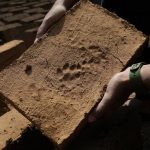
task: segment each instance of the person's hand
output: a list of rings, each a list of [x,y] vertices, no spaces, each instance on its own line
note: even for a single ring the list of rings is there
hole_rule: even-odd
[[[43,35],[47,32],[48,28],[48,24],[44,21],[43,22],[39,28],[37,32],[36,39],[35,37],[34,43],[38,43]]]
[[[34,41],[34,45],[35,44],[39,42],[39,39],[37,37]]]
[[[48,30],[52,25],[56,22],[64,15],[65,15],[65,13],[67,9],[68,8],[73,4],[75,0],[57,0],[53,6],[49,11],[44,18],[42,23],[37,32],[37,33],[34,43],[37,43],[41,38]]]
[[[102,99],[94,110],[89,116],[88,118],[88,122],[91,123],[102,117],[106,117],[106,118],[112,115],[113,112],[124,103],[132,92],[132,91],[129,80],[129,68],[124,71],[116,74],[110,81],[107,88],[103,98]]]

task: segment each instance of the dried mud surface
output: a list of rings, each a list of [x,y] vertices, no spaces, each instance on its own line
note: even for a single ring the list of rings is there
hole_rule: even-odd
[[[0,93],[16,106],[27,118],[38,126],[49,138],[53,139],[56,143],[60,144],[71,135],[85,117],[85,114],[91,110],[101,96],[104,87],[112,76],[115,73],[122,70],[127,63],[141,48],[146,39],[146,37],[140,32],[123,20],[112,14],[100,7],[93,5],[89,2],[81,2],[72,10],[59,22],[51,30],[48,37],[44,39],[38,44],[33,46],[26,52],[15,62],[0,73]]]
[[[2,116],[0,118],[0,149],[3,149],[9,140],[11,141],[15,141],[16,140],[20,137],[21,137],[22,132],[30,125],[30,122],[24,117],[14,109],[12,109],[12,110],[8,112]]]

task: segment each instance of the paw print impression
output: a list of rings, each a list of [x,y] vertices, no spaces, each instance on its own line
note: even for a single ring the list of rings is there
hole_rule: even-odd
[[[60,74],[61,76],[60,80],[63,81],[73,80],[79,78],[80,78],[80,77],[83,73],[82,67],[79,63],[77,64],[73,64],[65,63],[63,67],[61,68],[57,68],[57,74]]]

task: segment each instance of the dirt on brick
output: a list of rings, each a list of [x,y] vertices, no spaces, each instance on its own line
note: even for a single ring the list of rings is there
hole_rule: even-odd
[[[103,93],[103,89],[110,79],[115,73],[120,71],[135,57],[141,52],[146,40],[146,38],[141,32],[137,31],[134,27],[115,15],[100,7],[94,5],[89,2],[83,1],[75,7],[50,30],[49,36],[36,45],[34,45],[15,62],[0,73],[0,93],[4,96],[30,120],[37,126],[50,138],[58,144],[64,143],[65,139],[69,138],[82,122],[86,115],[95,105]]]
[[[28,120],[14,109],[13,109],[9,111],[2,116],[0,118],[0,149],[6,148],[5,147],[7,144],[7,142],[12,142],[16,140],[20,137],[21,137],[22,132],[31,124]]]

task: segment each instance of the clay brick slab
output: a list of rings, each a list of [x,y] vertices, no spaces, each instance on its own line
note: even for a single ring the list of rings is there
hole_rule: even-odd
[[[44,13],[48,11],[42,8],[32,8],[34,9],[29,9],[24,11],[24,12],[29,13]]]
[[[37,31],[39,27],[34,27],[36,28],[32,28],[25,31],[26,32],[37,32]]]
[[[11,23],[13,24],[8,24],[4,26],[2,26],[0,27],[0,31],[4,31],[18,27],[23,26],[19,23]]]
[[[19,8],[19,6],[14,6],[16,7],[5,7],[0,9],[1,12],[8,12],[9,10]]]
[[[3,19],[8,22],[13,22],[19,20],[21,20],[23,18],[30,17],[29,14],[25,13],[21,13],[23,14],[19,14],[12,16],[14,17],[10,16]]]
[[[22,51],[25,49],[24,45],[24,41],[20,40],[14,40],[9,42],[8,42],[1,46],[0,47],[0,69],[6,64],[7,64],[15,58],[13,57],[17,57],[15,56],[19,54],[18,53],[24,52]]]
[[[17,2],[13,1],[15,2],[9,2],[10,5],[18,5],[28,3],[25,1],[15,1]]]
[[[33,6],[35,7],[39,7],[46,6],[52,4],[49,2],[45,2],[41,3],[43,2],[40,3]]]
[[[0,22],[0,26],[3,26],[4,24],[1,20]]]
[[[24,6],[32,6],[33,4],[33,6],[37,4],[39,4],[39,2],[37,1],[33,2],[29,2],[25,4],[21,5]]]
[[[0,6],[8,4],[8,2],[0,2]]]
[[[40,19],[35,21],[37,23],[41,23],[43,20],[44,19]]]
[[[34,14],[36,15],[32,15],[21,20],[21,21],[26,22],[30,22],[44,17],[46,15],[42,14]]]
[[[14,13],[5,13],[0,15],[0,19],[10,16],[14,15],[12,14]]]
[[[1,117],[0,118],[0,148],[1,150],[6,147],[5,146],[7,142],[7,141],[11,140],[14,141],[18,139],[21,135],[24,130],[30,125],[32,124],[23,116],[17,111],[14,109],[12,109],[12,110],[8,112]]]
[[[20,8],[15,8],[10,10],[10,12],[14,12],[13,13],[20,11],[30,9],[27,7],[18,7]]]
[[[137,55],[142,49],[142,47],[146,41],[146,37],[125,21],[115,15],[100,7],[93,5],[89,2],[83,1],[78,5],[50,30],[50,35],[41,42],[36,45],[34,45],[19,59],[0,73],[0,93],[6,97],[30,120],[43,131],[43,133],[56,142],[56,143],[61,144],[65,142],[77,128],[84,118],[86,113],[89,113],[103,93],[103,89],[113,74],[122,70],[132,57]]]

